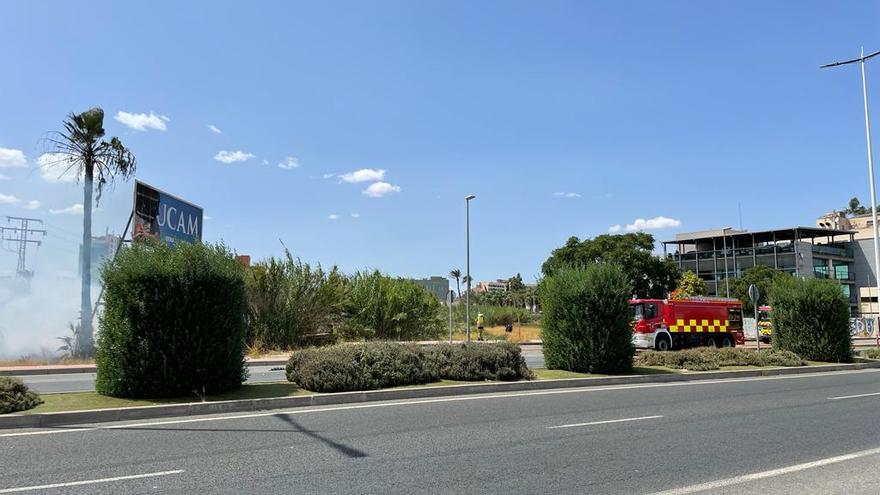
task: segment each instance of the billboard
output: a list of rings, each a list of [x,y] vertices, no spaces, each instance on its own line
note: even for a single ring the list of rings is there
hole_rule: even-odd
[[[141,240],[150,238],[171,244],[175,242],[182,241],[193,243],[200,241],[202,237],[203,215],[202,208],[166,193],[142,182],[136,181],[135,186],[133,219],[134,223],[133,232],[133,241]]]

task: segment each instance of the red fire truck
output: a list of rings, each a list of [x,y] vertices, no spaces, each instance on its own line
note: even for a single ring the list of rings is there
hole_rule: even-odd
[[[741,301],[735,299],[706,297],[691,297],[670,300],[650,299],[634,299],[629,302],[633,312],[633,344],[638,348],[662,350],[679,349],[687,347],[703,345],[721,347],[733,347],[737,344],[744,344],[744,339]]]

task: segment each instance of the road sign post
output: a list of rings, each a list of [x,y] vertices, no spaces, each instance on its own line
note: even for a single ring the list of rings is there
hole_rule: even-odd
[[[756,339],[757,350],[760,351],[760,330],[758,324],[758,302],[760,295],[759,288],[753,284],[749,286],[748,293],[749,297],[753,305],[755,321]]]
[[[454,296],[455,292],[450,289],[447,294],[447,301],[449,316],[449,342],[452,343],[453,333],[453,320],[452,305],[454,300]]]

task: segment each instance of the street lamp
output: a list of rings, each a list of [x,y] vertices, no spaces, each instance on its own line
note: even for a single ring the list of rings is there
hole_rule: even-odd
[[[733,230],[729,227],[727,227],[722,229],[723,238],[724,260],[726,295],[727,298],[730,298],[729,285],[728,260],[727,255],[727,250],[726,239],[728,230]]]
[[[874,270],[877,294],[880,298],[880,277],[878,277],[878,271],[880,271],[880,242],[878,242],[878,232],[874,174],[872,146],[869,113],[867,87],[866,83],[865,62],[879,54],[880,50],[865,56],[862,47],[859,58],[824,65],[819,68],[825,68],[850,64],[858,62],[860,65],[863,90],[863,99],[865,119],[865,125],[867,145],[868,169],[868,177],[870,188],[874,251]],[[878,336],[878,346],[880,346],[880,336]]]
[[[471,200],[475,199],[475,195],[471,194],[465,197],[466,203],[466,284],[466,331],[467,341],[471,342],[471,326],[470,311],[469,296],[471,289],[470,258],[470,239],[469,216],[469,206]]]

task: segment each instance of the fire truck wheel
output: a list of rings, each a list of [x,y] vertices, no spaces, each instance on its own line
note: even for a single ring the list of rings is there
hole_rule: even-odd
[[[655,340],[655,349],[658,351],[667,351],[671,349],[671,343],[668,336],[664,335],[658,335]]]
[[[730,336],[724,336],[721,342],[721,347],[730,348],[728,347],[733,347],[733,342]]]
[[[705,337],[704,344],[705,346],[710,347],[714,347],[712,348],[718,347],[717,343],[714,337]]]

